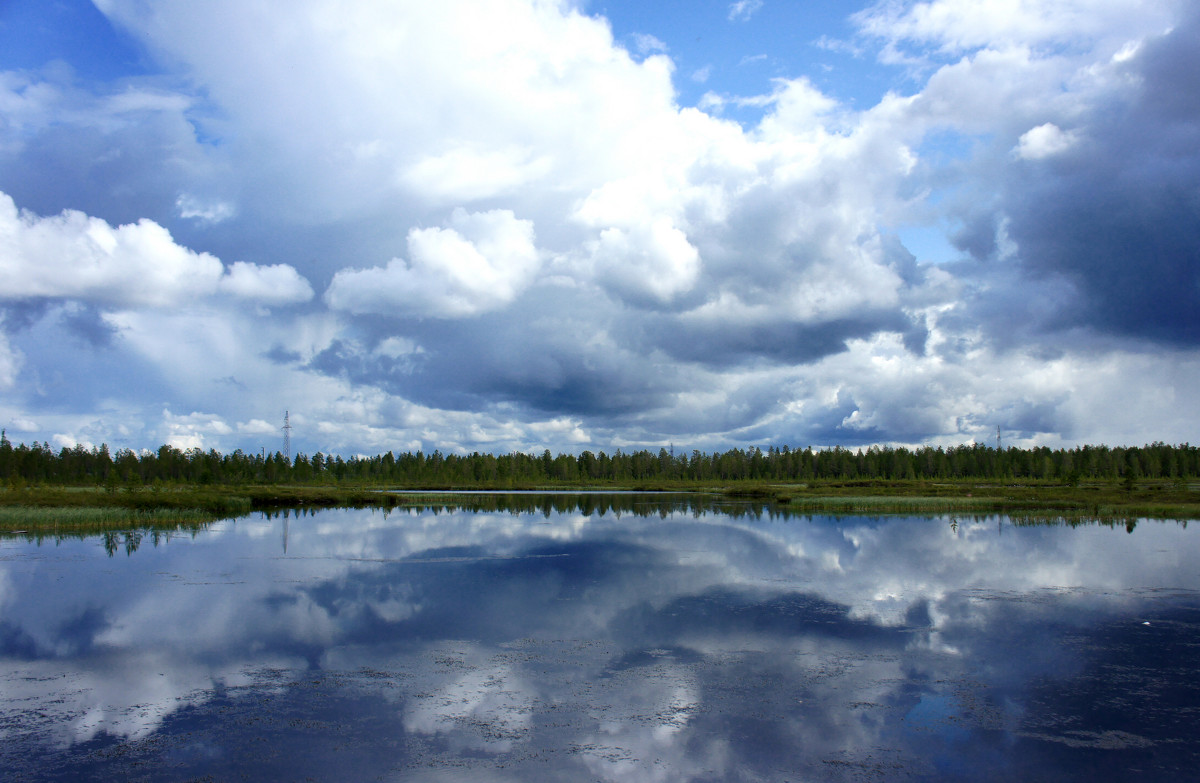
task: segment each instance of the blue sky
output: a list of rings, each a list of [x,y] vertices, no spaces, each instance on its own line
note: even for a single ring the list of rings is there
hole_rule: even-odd
[[[115,28],[93,4],[85,0],[51,0],[47,2],[32,0],[6,0],[0,7],[0,45],[6,69],[38,69],[55,60],[69,64],[81,78],[107,80],[143,74],[151,70],[142,50],[130,36]]]
[[[518,0],[440,3],[190,3],[174,0],[12,0],[0,5],[0,422],[12,440],[127,447],[278,448],[283,410],[290,410],[298,449],[348,454],[410,449],[461,451],[553,450],[953,443],[994,438],[1017,444],[1193,442],[1200,436],[1194,394],[1200,377],[1200,105],[1200,13],[1176,0],[609,3]]]
[[[649,36],[665,45],[665,51],[675,62],[681,104],[695,106],[706,93],[747,97],[769,93],[771,80],[806,76],[825,93],[864,108],[874,104],[888,89],[903,89],[905,76],[902,70],[878,64],[873,57],[855,56],[853,40],[855,30],[848,17],[853,7],[844,2],[765,3],[692,2],[676,0],[658,3],[596,3],[585,6],[589,12],[601,14],[611,22],[615,38],[632,51],[654,43],[642,37]]]

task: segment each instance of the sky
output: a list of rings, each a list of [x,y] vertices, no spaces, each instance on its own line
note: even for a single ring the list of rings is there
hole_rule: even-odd
[[[954,444],[1045,445],[1179,443],[1200,441],[1200,5],[1179,0],[883,0],[879,2],[471,0],[337,3],[332,0],[0,0],[0,423],[11,441],[124,448],[282,449],[284,411],[290,415],[293,452],[353,455],[400,451],[487,452]]]

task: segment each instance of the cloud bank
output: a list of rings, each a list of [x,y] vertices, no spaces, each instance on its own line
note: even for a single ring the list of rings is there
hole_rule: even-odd
[[[944,0],[868,5],[853,16],[856,49],[906,85],[862,106],[821,92],[804,73],[778,75],[756,95],[711,96],[696,107],[680,103],[673,55],[661,45],[625,50],[605,20],[565,1],[493,0],[416,8],[366,3],[349,11],[324,0],[289,5],[106,0],[95,5],[156,64],[154,73],[91,81],[57,66],[0,72],[0,266],[3,270],[0,416],[13,436],[151,446],[163,441],[228,449],[279,446],[260,425],[291,409],[300,448],[348,453],[405,448],[487,450],[677,445],[700,448],[778,444],[952,443],[992,437],[999,426],[1011,443],[1194,441],[1200,423],[1190,409],[1200,372],[1200,209],[1199,13],[1171,0],[973,4]],[[733,3],[721,23],[749,18],[762,3]]]

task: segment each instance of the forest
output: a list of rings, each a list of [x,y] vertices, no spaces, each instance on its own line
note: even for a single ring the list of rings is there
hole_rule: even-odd
[[[1157,442],[1138,447],[1080,446],[1073,448],[1000,449],[980,444],[940,447],[802,448],[776,447],[681,453],[666,449],[569,454],[485,453],[460,454],[392,452],[370,457],[315,454],[249,454],[240,450],[225,454],[193,448],[184,451],[164,444],[155,451],[110,450],[106,445],[90,448],[79,445],[55,451],[48,443],[13,444],[0,432],[0,481],[10,487],[45,485],[127,487],[188,484],[211,485],[280,484],[378,486],[405,488],[668,485],[740,482],[796,482],[830,480],[1026,479],[1052,481],[1076,487],[1081,481],[1185,480],[1200,477],[1200,447]]]

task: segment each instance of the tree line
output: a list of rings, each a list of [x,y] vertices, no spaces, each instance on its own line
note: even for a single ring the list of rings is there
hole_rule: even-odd
[[[290,458],[279,452],[254,454],[238,450],[227,454],[195,448],[182,450],[165,444],[155,451],[122,449],[113,454],[106,445],[90,448],[81,445],[56,451],[47,443],[13,445],[0,431],[0,481],[12,486],[27,484],[133,486],[164,484],[349,484],[409,487],[514,487],[540,485],[619,485],[755,481],[975,479],[1040,479],[1075,484],[1085,480],[1190,479],[1200,477],[1200,447],[1157,442],[1139,447],[1079,446],[1074,448],[999,449],[980,444],[914,448],[878,446],[855,450],[839,447],[825,449],[777,447],[738,449],[709,453],[638,450],[634,451],[526,454],[390,452],[372,457],[300,453]]]

